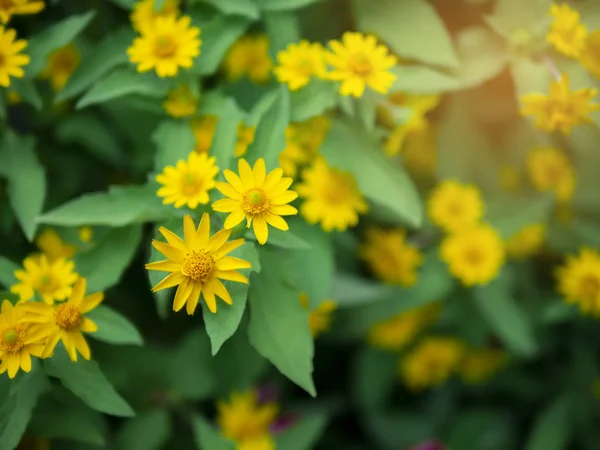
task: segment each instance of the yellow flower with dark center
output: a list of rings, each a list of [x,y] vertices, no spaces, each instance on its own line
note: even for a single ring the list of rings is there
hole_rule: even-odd
[[[505,243],[505,250],[508,257],[516,259],[525,259],[538,253],[539,253],[542,248],[546,235],[546,226],[543,224],[532,224],[525,227],[520,230]]]
[[[90,348],[82,333],[95,333],[99,327],[85,315],[97,307],[104,299],[104,293],[95,293],[86,296],[86,279],[82,277],[76,281],[68,301],[52,306],[37,302],[31,302],[21,305],[26,313],[24,321],[38,324],[47,337],[43,352],[42,357],[50,357],[59,341],[61,340],[72,362],[77,360],[77,352],[86,360],[91,358]]]
[[[168,259],[146,264],[145,269],[172,272],[151,290],[155,292],[172,287],[178,286],[173,305],[173,311],[180,311],[186,304],[186,310],[189,315],[193,314],[202,295],[211,313],[217,312],[216,295],[228,304],[232,304],[231,296],[220,280],[248,283],[248,279],[236,271],[252,267],[248,261],[226,255],[237,248],[244,244],[244,239],[238,239],[228,242],[232,230],[221,230],[210,237],[210,218],[208,214],[204,213],[197,229],[192,219],[188,214],[184,218],[184,240],[164,227],[159,228],[160,233],[166,238],[167,244],[153,239],[152,246]]]
[[[285,50],[280,51],[277,55],[278,65],[274,70],[275,75],[280,83],[286,83],[291,91],[296,91],[307,85],[312,77],[321,78],[326,78],[325,50],[320,43],[311,43],[305,40],[301,40],[298,44],[289,44]]]
[[[581,52],[579,60],[582,65],[593,75],[598,78],[600,78],[600,29],[594,31],[588,35],[584,46]]]
[[[175,208],[180,208],[184,206],[194,209],[200,204],[206,204],[210,201],[209,193],[215,186],[215,178],[219,171],[215,157],[210,157],[205,153],[190,152],[187,161],[181,160],[174,166],[166,166],[161,174],[156,176],[156,181],[162,185],[158,190],[157,195],[163,198],[163,204],[174,204]]]
[[[264,160],[259,158],[252,169],[245,159],[238,159],[238,166],[239,176],[230,170],[225,170],[223,174],[228,182],[216,182],[216,188],[227,197],[213,203],[212,208],[218,212],[230,213],[224,223],[225,229],[232,229],[246,218],[248,228],[252,225],[257,240],[261,245],[266,243],[268,236],[268,225],[284,231],[288,230],[289,226],[282,216],[293,215],[297,214],[297,209],[288,204],[299,196],[296,192],[288,190],[293,180],[282,176],[283,172],[280,168],[276,168],[267,174]]]
[[[324,300],[317,308],[310,310],[308,322],[311,333],[314,339],[323,332],[329,331],[332,319],[332,313],[338,308],[335,302],[331,300]],[[307,294],[300,294],[300,302],[304,309],[309,310],[309,300]]]
[[[81,227],[79,230],[79,237],[82,243],[89,243],[92,241],[93,237],[93,232],[92,228],[88,227]]]
[[[64,87],[68,80],[79,65],[81,58],[80,54],[74,44],[69,44],[56,50],[49,56],[47,65],[44,70],[40,73],[41,78],[48,79],[53,90],[56,92],[60,91]]]
[[[324,116],[317,116],[302,122],[292,123],[287,127],[285,132],[286,140],[286,146],[279,156],[278,160],[280,166],[286,176],[295,177],[299,166],[309,163],[314,159],[330,128],[330,122],[328,118]]]
[[[550,147],[541,147],[533,149],[528,155],[527,160],[527,171],[530,182],[536,190],[542,192],[555,191],[558,201],[562,202],[566,202],[572,198],[575,187],[575,174],[573,166],[565,153],[558,149]]]
[[[36,245],[47,257],[50,262],[54,261],[61,258],[71,258],[75,255],[76,247],[70,244],[66,244],[55,230],[47,228],[38,235],[35,241]]]
[[[433,190],[429,197],[427,204],[428,215],[433,223],[447,232],[461,231],[479,222],[483,215],[484,209],[484,205],[478,188],[473,185],[462,184],[453,180],[445,180]]]
[[[327,75],[332,80],[341,81],[340,93],[345,96],[361,97],[367,86],[376,91],[383,94],[387,93],[397,77],[388,70],[397,64],[397,58],[390,54],[386,46],[378,45],[375,36],[367,36],[354,32],[346,32],[342,37],[342,41],[330,41],[331,52],[326,52],[326,60],[334,69]]]
[[[44,9],[45,6],[43,1],[31,0],[2,0],[0,3],[0,22],[7,24],[13,15],[27,15],[36,14]],[[1,44],[0,48],[2,48]]]
[[[235,148],[234,155],[239,158],[245,154],[248,147],[253,141],[255,136],[256,126],[247,126],[243,123],[239,123],[237,131],[237,140]]]
[[[505,256],[504,247],[500,236],[490,225],[481,224],[444,237],[440,247],[440,256],[448,265],[449,271],[466,286],[485,285],[497,276],[504,262]]]
[[[128,48],[127,52],[132,63],[137,63],[137,72],[145,72],[154,69],[159,77],[172,77],[178,74],[180,68],[191,68],[194,60],[200,53],[201,40],[199,39],[200,29],[192,26],[190,17],[184,16],[178,19],[174,16],[157,17],[151,25],[142,30],[141,36],[135,39],[132,46]]]
[[[557,269],[558,287],[559,292],[565,297],[565,301],[570,304],[577,304],[582,313],[600,317],[600,254],[594,249],[583,247],[578,255],[571,255],[567,256],[565,263]]]
[[[303,182],[297,186],[298,193],[304,200],[300,207],[300,211],[304,218],[311,224],[320,223],[322,229],[327,232],[335,230],[344,231],[350,226],[354,226],[358,223],[359,215],[368,211],[368,206],[362,194],[358,189],[356,182],[352,174],[328,166],[324,159],[318,158],[313,161],[312,165],[303,171]]]
[[[559,52],[569,57],[578,58],[581,52],[584,47],[587,35],[587,28],[580,21],[580,17],[579,12],[571,8],[566,4],[553,4],[551,8],[551,14],[554,18],[551,29],[547,36],[547,41]]]
[[[157,11],[155,7],[156,3],[156,0],[139,0],[134,6],[130,17],[132,24],[133,30],[140,32],[152,26],[156,18],[163,17],[176,17],[179,13],[179,0],[163,0],[161,9]]]
[[[272,437],[267,434],[263,434],[265,435],[255,437],[239,442],[236,447],[236,450],[276,450],[276,445]]]
[[[468,383],[474,384],[478,384],[486,381],[501,369],[506,364],[508,357],[505,352],[497,349],[489,348],[483,349],[467,349],[459,366],[459,372],[463,380]]]
[[[198,98],[196,98],[187,85],[183,84],[169,93],[167,99],[163,102],[163,107],[169,115],[175,118],[180,118],[193,115],[197,111],[198,105]]]
[[[560,80],[551,82],[549,95],[538,93],[527,94],[521,97],[522,106],[521,114],[525,116],[535,116],[535,127],[551,133],[557,130],[566,135],[571,133],[573,126],[592,121],[588,114],[599,109],[600,105],[590,102],[598,93],[597,89],[586,88],[574,91],[569,91],[569,79],[564,73]]]
[[[207,115],[199,118],[192,119],[190,124],[194,135],[196,144],[195,147],[195,151],[199,153],[208,153],[212,145],[218,119],[216,116]]]
[[[15,278],[21,282],[11,286],[11,292],[19,295],[21,302],[30,300],[36,292],[40,295],[45,303],[50,304],[67,298],[71,293],[73,284],[77,281],[78,276],[74,271],[74,263],[61,257],[51,262],[45,254],[39,255],[35,254],[26,258],[23,263],[24,270],[19,269],[14,272]]]
[[[506,191],[511,192],[518,191],[521,185],[521,181],[522,177],[519,169],[511,165],[501,166],[499,173],[499,178],[501,187]]]
[[[422,254],[417,248],[407,243],[405,231],[400,229],[388,230],[377,228],[369,228],[366,233],[366,240],[362,245],[360,249],[360,255],[362,259],[366,261],[372,271],[378,278],[387,283],[408,287],[412,286],[417,281],[417,270],[422,262]]]
[[[253,83],[264,83],[269,80],[273,62],[269,55],[269,41],[267,35],[255,35],[251,36],[245,36],[237,40],[231,47],[225,57],[223,64],[224,70],[228,80],[235,81],[246,75]]]
[[[5,87],[9,87],[10,83],[10,77],[19,78],[23,78],[25,73],[21,66],[29,64],[31,58],[27,55],[19,53],[28,46],[27,40],[16,40],[16,32],[12,29],[6,29],[0,25],[0,86]]]

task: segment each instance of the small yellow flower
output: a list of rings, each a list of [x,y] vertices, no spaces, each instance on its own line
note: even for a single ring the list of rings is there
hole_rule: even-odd
[[[53,306],[37,302],[30,302],[22,305],[26,313],[24,320],[38,324],[48,338],[42,353],[42,358],[50,357],[59,341],[64,345],[72,362],[77,361],[77,352],[85,359],[89,360],[91,356],[90,348],[82,333],[89,333],[96,332],[98,328],[95,322],[84,316],[97,307],[104,299],[103,292],[86,295],[86,278],[79,278],[75,284],[69,299],[63,303]]]
[[[499,173],[500,184],[503,189],[508,192],[513,192],[518,191],[521,185],[522,177],[519,169],[513,166],[507,165],[501,167]]]
[[[541,249],[546,236],[546,228],[544,224],[533,224],[525,227],[520,230],[505,243],[505,250],[508,257],[516,259],[525,259],[538,253]]]
[[[479,222],[483,215],[484,209],[484,205],[479,191],[477,187],[473,185],[465,185],[453,180],[447,180],[442,182],[433,191],[430,195],[427,205],[428,214],[432,222],[447,232],[451,232],[460,231]]]
[[[226,255],[245,243],[243,239],[238,239],[228,242],[232,230],[221,230],[210,237],[210,218],[208,214],[204,213],[197,229],[192,219],[188,214],[184,218],[184,241],[179,237],[164,227],[158,229],[167,241],[167,244],[153,239],[152,246],[168,259],[146,264],[145,269],[172,272],[151,290],[155,292],[172,287],[178,286],[173,305],[173,311],[180,311],[185,304],[188,315],[193,315],[202,294],[210,312],[217,313],[216,295],[228,304],[232,304],[231,296],[220,279],[248,284],[247,278],[240,274],[237,270],[252,267],[248,261]]]
[[[413,341],[422,330],[434,323],[437,319],[439,312],[439,305],[430,305],[425,307],[413,309],[396,315],[374,325],[370,330],[367,336],[367,342],[372,346],[383,350],[394,351],[398,351]]]
[[[598,93],[597,89],[586,88],[570,92],[569,87],[569,78],[563,74],[560,80],[552,82],[549,95],[538,93],[527,94],[521,97],[522,106],[521,114],[525,116],[535,116],[535,127],[551,133],[557,130],[566,135],[571,133],[573,126],[592,121],[588,114],[599,109],[600,105],[590,102]]]
[[[308,163],[314,159],[330,128],[330,122],[328,118],[324,116],[317,116],[303,122],[291,123],[287,128],[285,133],[286,139],[286,146],[279,156],[279,165],[283,169],[284,175],[294,177],[297,175],[298,167]]]
[[[56,92],[60,91],[64,87],[68,80],[79,65],[81,58],[80,54],[74,44],[69,44],[56,50],[49,56],[47,65],[44,70],[40,73],[41,78],[48,79],[53,90]]]
[[[79,230],[79,237],[81,241],[81,242],[86,243],[86,244],[91,242],[93,238],[93,232],[92,228],[88,227],[81,227]]]
[[[301,40],[298,44],[289,44],[287,48],[277,54],[278,65],[274,70],[275,75],[280,83],[286,83],[291,91],[296,91],[307,85],[312,77],[322,78],[326,77],[325,51],[321,44],[317,43],[311,43],[305,40]]]
[[[143,30],[141,36],[135,39],[132,46],[128,48],[127,52],[132,63],[137,63],[137,72],[144,72],[154,69],[159,77],[172,77],[178,74],[179,68],[191,68],[194,60],[200,53],[201,40],[199,39],[200,29],[191,25],[191,17],[185,16],[178,19],[174,16],[157,17],[151,25]]]
[[[13,15],[27,15],[36,14],[44,9],[45,6],[43,1],[31,0],[3,0],[0,4],[0,22],[7,24]]]
[[[581,64],[593,75],[598,78],[600,78],[600,29],[589,34],[587,38],[579,59]]]
[[[387,283],[399,285],[403,287],[410,287],[417,281],[417,270],[422,262],[422,254],[417,248],[407,243],[405,231],[400,229],[389,230],[385,230],[378,228],[369,228],[366,233],[366,242],[361,246],[360,253],[361,258],[366,261],[373,272],[378,278]]]
[[[40,255],[35,254],[28,257],[23,261],[24,270],[19,269],[14,272],[15,278],[21,282],[11,286],[11,292],[19,295],[21,303],[33,299],[35,292],[39,293],[45,303],[49,304],[66,299],[71,294],[72,286],[76,281],[78,276],[74,271],[74,263],[64,258],[59,258],[53,261],[49,261],[48,257],[44,254]]]
[[[600,317],[600,254],[596,250],[585,247],[580,250],[579,255],[571,255],[567,256],[565,264],[557,269],[558,287],[559,292],[565,297],[565,301],[570,304],[578,304],[582,313]]]
[[[554,18],[550,31],[547,36],[547,41],[559,52],[570,57],[578,58],[581,52],[584,47],[587,35],[587,29],[580,21],[580,16],[578,12],[564,3],[560,5],[554,3],[551,8],[551,14]]]
[[[156,0],[140,0],[134,5],[132,13],[130,17],[133,29],[139,32],[151,27],[156,18],[161,17],[176,17],[179,13],[179,0],[165,0],[162,5],[162,7],[158,12],[155,8]]]
[[[245,218],[247,222],[247,228],[252,225],[257,240],[261,245],[266,243],[268,236],[268,224],[286,232],[289,228],[288,223],[280,216],[297,215],[297,209],[288,204],[298,197],[297,193],[288,189],[293,181],[291,178],[282,177],[282,169],[276,168],[267,174],[264,160],[259,158],[252,169],[245,159],[238,159],[238,166],[239,176],[230,170],[225,170],[223,174],[228,182],[216,182],[216,188],[228,198],[219,200],[213,203],[212,208],[218,212],[230,213],[224,223],[225,229],[231,229],[237,225]]]
[[[575,174],[573,166],[565,153],[558,149],[547,147],[534,148],[528,155],[527,160],[527,171],[530,182],[536,190],[542,192],[555,191],[558,202],[567,202],[572,198],[575,187]]]
[[[459,373],[464,381],[471,384],[478,384],[487,380],[505,365],[507,361],[507,354],[503,351],[491,348],[483,349],[467,349],[459,367]]]
[[[394,83],[396,76],[388,70],[397,64],[397,58],[391,55],[386,47],[378,44],[374,36],[367,36],[354,32],[345,32],[341,41],[330,41],[331,52],[326,53],[326,60],[335,69],[327,75],[331,80],[341,81],[340,93],[345,96],[361,97],[367,85],[378,93],[387,93]]]
[[[9,87],[10,83],[10,77],[23,78],[26,72],[20,67],[29,64],[31,58],[27,55],[19,53],[28,46],[27,40],[16,40],[16,33],[14,29],[10,29],[0,26],[0,86],[5,87]]]
[[[335,302],[331,300],[324,300],[317,308],[310,311],[309,318],[309,328],[314,339],[323,332],[329,331],[332,319],[331,316],[333,312],[338,308]],[[300,302],[304,309],[309,309],[309,302],[307,294],[300,294]]]
[[[297,186],[297,191],[304,200],[300,208],[301,215],[311,224],[320,223],[322,229],[327,232],[335,230],[344,231],[350,226],[355,226],[358,222],[360,214],[367,212],[368,206],[362,194],[358,189],[356,182],[352,174],[329,167],[324,159],[318,158],[313,161],[312,165],[303,171],[303,182]]]
[[[7,372],[10,379],[14,378],[20,369],[26,372],[30,372],[31,368],[31,356],[41,357],[44,347],[45,331],[30,323],[23,322],[24,313],[23,305],[14,306],[7,300],[3,300],[1,305],[0,320],[0,374]]]
[[[169,115],[175,118],[180,118],[193,115],[197,111],[198,105],[198,98],[196,98],[187,85],[183,84],[169,93],[167,99],[163,102],[163,107]]]
[[[75,255],[76,249],[74,245],[66,244],[55,230],[47,228],[38,235],[35,241],[36,245],[47,257],[50,262],[54,261],[61,258],[71,258]]]
[[[210,201],[209,193],[215,186],[215,178],[219,171],[215,157],[210,157],[205,153],[190,152],[187,161],[181,160],[174,166],[166,166],[161,174],[156,176],[156,181],[162,185],[157,192],[157,196],[163,197],[163,204],[174,204],[175,208],[180,208],[184,206],[194,209],[200,204],[206,204]]]
[[[504,262],[505,255],[502,240],[496,231],[488,225],[481,224],[447,236],[442,242],[440,248],[441,258],[448,264],[449,270],[454,276],[461,280],[464,285],[469,286],[486,284],[497,276]]]
[[[255,35],[251,36],[245,36],[237,40],[229,50],[224,59],[224,70],[228,79],[234,82],[246,75],[253,83],[264,83],[269,80],[273,62],[269,55],[269,41],[267,35]]]
[[[216,116],[207,115],[196,119],[191,119],[191,126],[195,139],[196,144],[195,147],[195,151],[199,153],[208,153],[212,145],[218,119]]]
[[[276,450],[276,445],[272,437],[267,434],[263,435],[244,440],[238,443],[235,450]]]
[[[237,131],[237,140],[235,148],[234,155],[239,158],[245,154],[248,147],[253,141],[254,139],[256,128],[255,126],[247,126],[243,123],[239,123]]]

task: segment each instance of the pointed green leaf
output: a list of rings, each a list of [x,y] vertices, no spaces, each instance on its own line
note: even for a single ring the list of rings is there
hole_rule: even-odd
[[[398,65],[390,70],[397,76],[391,91],[401,91],[416,94],[434,94],[458,90],[461,86],[459,80],[453,76],[447,74],[422,65]]]
[[[42,109],[43,103],[42,99],[34,83],[34,81],[28,78],[16,78],[11,81],[11,88],[26,102],[34,107],[38,111]]]
[[[128,345],[143,345],[143,339],[136,327],[124,316],[106,305],[100,305],[86,315],[88,318],[95,322],[98,327],[97,331],[89,334],[90,337],[113,344]]]
[[[199,415],[194,415],[192,418],[192,430],[197,450],[236,450],[236,444],[220,434],[218,430],[208,423],[204,418]]]
[[[155,409],[139,414],[134,418],[126,422],[118,432],[116,439],[116,448],[119,450],[158,450],[162,449],[169,439],[171,434],[171,426],[169,414],[166,410],[160,409]]]
[[[260,12],[256,3],[252,0],[202,0],[211,5],[226,15],[233,15],[244,16],[256,20],[260,18]]]
[[[3,256],[0,256],[0,285],[8,288],[18,281],[16,279],[14,276],[14,271],[20,269],[20,266],[16,263]]]
[[[528,450],[564,450],[568,448],[570,439],[573,432],[573,412],[575,405],[573,396],[563,395],[557,399],[543,411],[540,414],[537,418],[533,429],[525,447]]]
[[[316,414],[311,416],[303,418],[302,420],[283,432],[276,439],[277,450],[312,450],[325,430],[327,423],[327,417],[323,414]]]
[[[181,160],[187,160],[190,153],[194,151],[195,145],[195,138],[189,123],[185,121],[166,120],[161,122],[153,134],[152,139],[156,146],[155,163],[155,170],[161,173],[165,166],[170,165],[174,165]]]
[[[364,345],[357,353],[354,366],[352,387],[353,389],[353,396],[358,406],[364,411],[373,411],[382,410],[385,406],[387,400],[390,396],[393,388],[397,381],[397,370],[398,358],[396,354],[391,352],[387,352]]]
[[[312,79],[308,85],[297,91],[290,92],[291,114],[291,120],[295,122],[300,122],[325,113],[336,106],[338,96],[335,84],[328,81],[317,79]]]

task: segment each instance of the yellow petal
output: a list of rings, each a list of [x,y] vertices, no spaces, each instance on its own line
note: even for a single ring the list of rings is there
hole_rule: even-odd
[[[230,198],[221,199],[216,201],[212,204],[212,210],[219,212],[231,212],[240,209],[240,202],[236,200],[228,199]]]
[[[32,364],[30,355],[28,351],[24,349],[20,352],[20,365],[22,370],[26,372],[30,372],[31,370],[31,364]]]
[[[230,305],[232,304],[232,299],[229,293],[225,287],[219,280],[215,280],[214,284],[213,284],[215,292],[215,294],[219,297],[226,303]]]
[[[241,238],[228,242],[227,242],[218,249],[217,250],[217,255],[215,259],[219,259],[239,247],[245,243],[245,239]]]
[[[228,183],[237,191],[239,192],[243,192],[245,190],[241,180],[234,172],[228,169],[227,169],[223,171],[223,174]]]
[[[173,306],[173,310],[177,312],[181,310],[192,291],[195,283],[189,281],[186,278],[178,288],[174,300]]]
[[[170,260],[177,263],[181,263],[185,254],[184,251],[168,244],[155,240],[153,240],[152,243],[153,247]]]
[[[220,270],[216,272],[216,277],[221,279],[226,280],[248,284],[248,279],[244,276],[238,272],[234,270],[224,271],[220,271]]]
[[[168,244],[182,251],[188,251],[182,239],[174,233],[166,228],[161,226],[159,227],[159,231],[167,241]]]
[[[242,198],[242,194],[235,190],[230,184],[222,182],[217,182],[216,181],[215,186],[221,193],[227,197],[232,198],[230,199],[241,200]]]
[[[83,318],[82,322],[80,326],[80,330],[88,333],[95,332],[99,329],[98,328],[97,324],[91,320],[87,318]]]
[[[75,306],[79,306],[81,303],[85,294],[86,286],[86,280],[84,277],[80,277],[75,284],[72,291],[70,300]]]
[[[231,212],[227,218],[226,219],[224,224],[224,228],[229,229],[231,229],[238,225],[242,220],[246,217],[244,213],[241,209],[238,209],[238,210]]]
[[[159,261],[145,264],[145,268],[148,270],[151,270],[171,272],[178,272],[181,268],[181,264],[176,263],[169,260],[162,260],[164,261]]]
[[[266,222],[270,225],[280,230],[286,231],[290,229],[286,221],[280,216],[272,214],[269,214],[265,216],[265,218]]]
[[[193,315],[199,301],[202,290],[202,285],[199,283],[195,283],[192,291],[188,300],[186,304],[186,311],[188,315]]]
[[[208,213],[203,213],[200,223],[199,223],[196,236],[197,240],[197,245],[204,246],[207,244],[210,237],[210,217]]]
[[[254,166],[253,170],[254,186],[260,186],[264,183],[266,175],[266,167],[265,162],[263,158],[258,158]]]
[[[7,366],[8,374],[9,378],[14,378],[19,370],[20,364],[21,359],[19,354],[7,353],[5,359]]]
[[[217,270],[222,271],[236,270],[240,269],[251,268],[251,263],[245,260],[239,258],[228,256],[226,256],[216,261],[216,266]]]
[[[248,190],[254,188],[254,179],[251,167],[245,159],[241,158],[238,161],[238,170],[244,189]]]
[[[203,287],[202,294],[204,297],[205,302],[208,308],[212,313],[216,313],[217,309],[216,301],[214,293],[210,288],[210,284],[207,284]]]
[[[68,354],[71,361],[76,362],[77,360],[77,353],[76,349],[75,344],[71,338],[70,334],[67,332],[63,333],[62,334],[62,341],[66,349]]]
[[[42,358],[46,358],[51,356],[57,344],[61,337],[62,333],[60,330],[55,330],[48,338],[45,345],[41,355]]]
[[[186,215],[183,222],[184,228],[184,236],[187,247],[194,247],[196,239],[196,228],[194,224],[193,220],[190,215]]]
[[[92,310],[98,306],[102,302],[104,298],[104,294],[100,292],[101,293],[95,293],[88,296],[83,299],[80,309],[81,313],[86,313]]]
[[[152,292],[156,292],[165,289],[173,287],[183,282],[186,278],[182,273],[178,272],[179,273],[171,273],[156,285],[152,288]]]
[[[263,217],[255,217],[253,221],[253,229],[256,237],[259,244],[264,245],[268,238],[268,227],[266,222]]]
[[[79,352],[84,359],[90,360],[91,354],[89,346],[87,342],[83,336],[79,331],[70,332],[70,337],[75,347]]]
[[[208,248],[210,252],[215,252],[221,248],[229,238],[232,233],[230,229],[223,229],[214,234],[209,240],[208,244]]]

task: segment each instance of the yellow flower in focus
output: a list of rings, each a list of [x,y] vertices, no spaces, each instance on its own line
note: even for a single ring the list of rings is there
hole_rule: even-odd
[[[50,55],[46,66],[39,76],[44,79],[48,79],[53,90],[56,92],[60,91],[65,85],[73,73],[80,64],[81,56],[75,45],[69,44],[56,50],[52,53]]]
[[[377,92],[384,94],[388,92],[397,77],[388,70],[397,64],[397,60],[395,56],[389,54],[389,50],[383,45],[378,45],[375,36],[365,36],[360,33],[352,32],[346,32],[342,37],[342,41],[330,41],[331,52],[326,52],[326,60],[334,69],[328,74],[328,78],[335,81],[341,81],[340,91],[341,95],[348,96],[361,97],[367,85]]]
[[[579,59],[580,63],[593,75],[598,78],[600,78],[600,29],[599,29],[589,33]]]
[[[549,95],[537,93],[527,94],[521,97],[522,106],[521,114],[525,116],[535,116],[535,127],[551,133],[557,130],[566,135],[571,133],[573,126],[592,121],[588,114],[599,109],[600,105],[589,102],[599,93],[597,89],[586,88],[574,91],[569,91],[569,78],[563,74],[560,80],[552,82]]]
[[[371,270],[378,278],[387,283],[399,285],[403,287],[410,287],[417,281],[417,270],[422,262],[422,254],[417,248],[407,243],[405,231],[400,229],[390,230],[385,230],[378,228],[370,228],[366,233],[366,240],[360,248],[360,257],[367,262]]]
[[[198,103],[198,98],[196,98],[187,85],[183,84],[169,93],[167,99],[163,102],[163,107],[169,115],[175,118],[180,118],[193,115],[197,111]]]
[[[27,40],[16,40],[16,30],[10,29],[0,26],[0,86],[5,87],[9,87],[10,83],[10,77],[19,78],[23,78],[25,73],[21,66],[29,64],[31,58],[27,55],[19,53],[28,46]]]
[[[318,158],[313,161],[312,165],[303,171],[303,182],[297,186],[297,191],[304,200],[300,208],[301,215],[311,224],[320,223],[322,229],[327,232],[335,230],[344,231],[350,226],[355,226],[358,222],[360,214],[367,212],[368,206],[362,194],[358,189],[356,182],[352,174],[334,168],[330,168],[324,159]]]
[[[215,157],[210,157],[205,153],[190,152],[187,161],[181,160],[177,162],[176,166],[166,166],[161,174],[156,176],[156,181],[162,185],[157,192],[157,196],[163,197],[163,204],[174,204],[175,208],[180,208],[184,206],[194,209],[200,204],[206,204],[210,201],[209,193],[215,186],[215,178],[219,171]]]
[[[571,255],[567,256],[565,264],[557,269],[558,287],[559,292],[565,297],[565,301],[570,304],[577,304],[582,313],[600,317],[600,254],[596,250],[585,247],[580,250],[579,255]]]
[[[290,230],[288,224],[281,216],[293,215],[297,214],[297,209],[288,204],[298,197],[297,193],[289,189],[293,179],[282,176],[283,172],[280,168],[276,168],[267,174],[264,159],[259,158],[252,169],[245,159],[238,159],[238,166],[239,176],[230,170],[225,170],[223,174],[228,182],[216,182],[216,188],[227,197],[213,203],[212,208],[218,212],[229,213],[224,225],[225,229],[231,229],[246,219],[248,228],[252,225],[257,240],[261,245],[265,244],[268,238],[268,224],[282,231]]]
[[[559,52],[569,57],[578,58],[581,52],[584,47],[587,35],[587,28],[580,21],[580,17],[579,12],[571,8],[565,3],[559,5],[554,3],[551,7],[551,14],[554,18],[550,31],[547,36],[547,41]]]
[[[254,139],[256,128],[255,126],[247,126],[243,123],[239,123],[237,131],[237,139],[234,154],[238,158],[244,155],[250,143],[252,143]]]
[[[499,176],[501,187],[506,191],[511,192],[515,192],[520,188],[521,184],[521,174],[518,168],[511,166],[504,166],[500,168]]]
[[[317,43],[311,43],[305,40],[301,40],[298,44],[289,44],[285,50],[280,51],[277,55],[278,65],[274,70],[275,75],[280,83],[286,83],[291,91],[296,91],[307,85],[312,77],[322,78],[326,77],[325,51],[321,44]]]
[[[425,307],[413,309],[396,315],[374,325],[370,330],[367,336],[367,342],[372,346],[383,350],[394,351],[398,351],[414,340],[417,335],[424,329],[436,321],[439,313],[439,305],[430,305]]]
[[[479,190],[476,186],[463,184],[453,180],[447,180],[442,182],[431,193],[427,203],[427,208],[428,214],[432,222],[447,232],[451,232],[460,231],[478,223],[483,216],[484,206]]]
[[[15,278],[21,282],[11,286],[11,292],[20,296],[20,302],[27,301],[34,297],[35,292],[39,293],[45,303],[49,304],[66,299],[71,294],[72,286],[76,281],[78,276],[74,271],[74,263],[61,257],[51,262],[45,254],[39,255],[35,254],[26,258],[23,263],[24,270],[19,269],[14,272]]]
[[[188,315],[193,315],[201,295],[212,313],[216,313],[217,309],[215,295],[231,306],[232,302],[230,294],[220,280],[228,280],[247,284],[249,280],[236,270],[250,268],[251,264],[247,261],[226,255],[237,248],[244,244],[244,239],[238,239],[228,242],[232,230],[221,230],[210,237],[210,218],[208,214],[204,213],[197,229],[191,217],[186,215],[183,222],[184,240],[164,227],[159,228],[160,233],[166,238],[167,244],[153,239],[152,246],[168,259],[146,264],[146,269],[168,272],[172,272],[154,287],[151,291],[155,292],[172,287],[178,286],[173,305],[173,311],[180,311],[185,304]]]
[[[448,265],[449,271],[466,286],[485,285],[497,276],[504,262],[505,256],[502,240],[496,231],[488,225],[481,224],[447,236],[442,242],[440,248],[440,256]]]
[[[23,305],[14,306],[7,300],[3,300],[1,305],[0,316],[0,374],[7,372],[10,379],[14,378],[20,369],[26,372],[30,372],[31,368],[31,356],[41,357],[44,347],[45,331],[30,323],[23,323],[24,314]]]
[[[536,190],[542,192],[555,191],[558,202],[566,202],[572,198],[575,187],[575,174],[573,166],[565,153],[558,149],[547,147],[540,147],[532,150],[528,155],[527,160],[527,171],[530,182]]]
[[[139,0],[134,6],[130,17],[132,24],[133,30],[140,32],[148,28],[151,28],[156,18],[163,17],[176,17],[179,13],[179,0],[166,0],[162,3],[162,7],[158,12],[155,8],[156,0]]]
[[[207,115],[193,120],[191,120],[191,126],[195,139],[196,144],[195,147],[195,151],[199,153],[208,153],[212,145],[218,119],[216,116]]]
[[[310,310],[309,319],[309,326],[312,336],[315,338],[323,332],[329,331],[332,319],[331,316],[333,312],[338,308],[335,302],[331,300],[325,300],[316,309]],[[300,294],[300,302],[303,307],[308,310],[309,308],[309,302],[307,294]]]
[[[533,224],[525,227],[519,231],[506,242],[505,246],[505,250],[508,257],[516,259],[525,259],[538,253],[541,249],[546,236],[546,226],[543,224]]]
[[[298,167],[312,161],[317,154],[320,147],[325,139],[330,127],[330,122],[328,118],[324,116],[317,116],[302,122],[292,123],[288,126],[285,133],[286,137],[286,146],[279,156],[279,165],[283,169],[284,175],[294,177],[297,175]]]
[[[45,5],[43,1],[31,0],[3,0],[0,4],[0,22],[7,24],[13,15],[27,15],[36,14],[44,9]]]
[[[47,228],[38,235],[35,241],[36,245],[47,257],[50,262],[54,261],[61,258],[71,258],[75,255],[76,247],[70,244],[66,244],[55,230]]]
[[[90,348],[82,333],[89,333],[96,332],[98,328],[95,322],[84,316],[97,307],[104,299],[104,293],[96,293],[85,296],[86,278],[79,278],[75,284],[68,301],[53,306],[37,302],[31,302],[21,305],[26,313],[25,320],[32,323],[38,324],[43,331],[47,338],[42,354],[43,358],[50,357],[59,341],[63,343],[72,362],[77,361],[77,352],[85,359],[89,360],[91,356]]]
[[[481,383],[487,380],[492,376],[506,364],[508,358],[506,353],[496,349],[489,348],[485,349],[467,349],[459,367],[459,372],[464,381],[468,383],[475,384]]]
[[[269,428],[273,423],[279,412],[279,408],[277,404],[273,403],[259,403],[257,393],[253,390],[242,393],[232,393],[229,401],[217,401],[217,416],[216,421],[220,427],[223,435],[237,443],[245,442],[264,437],[269,435]]]
[[[261,436],[255,437],[239,442],[236,447],[236,450],[276,450],[276,445],[271,436],[267,434]]]
[[[252,36],[245,36],[237,40],[231,47],[225,57],[224,62],[224,69],[228,80],[235,81],[246,75],[253,83],[264,83],[269,80],[273,62],[269,55],[269,41],[267,35],[256,35]]]
[[[404,383],[409,389],[417,391],[442,384],[457,370],[463,356],[464,348],[462,344],[455,339],[447,337],[428,337],[420,343],[408,354],[399,362],[399,373]]]
[[[89,227],[81,227],[79,230],[79,237],[81,241],[81,242],[86,243],[86,244],[91,242],[93,238],[93,230]]]
[[[178,19],[174,16],[157,17],[151,25],[144,29],[140,37],[134,39],[132,46],[127,49],[127,53],[131,62],[137,64],[137,72],[146,72],[154,69],[159,77],[173,77],[179,72],[179,68],[191,68],[194,60],[200,53],[201,40],[199,39],[200,29],[191,25],[191,17],[185,16]]]

